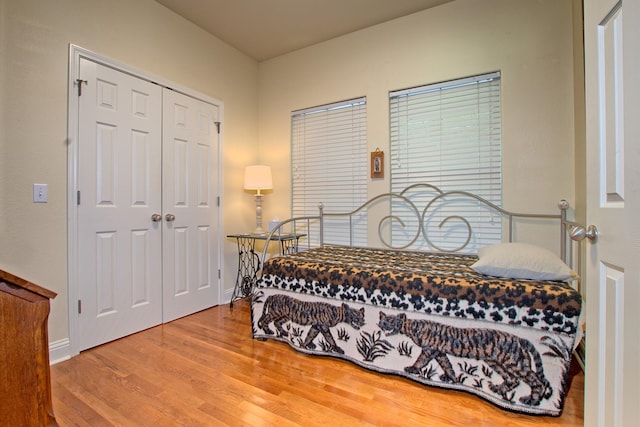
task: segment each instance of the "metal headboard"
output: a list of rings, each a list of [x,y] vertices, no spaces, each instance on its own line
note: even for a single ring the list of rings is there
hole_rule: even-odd
[[[420,183],[409,186],[399,193],[390,192],[377,195],[350,212],[338,213],[326,212],[322,202],[318,207],[318,214],[291,218],[279,222],[269,234],[260,258],[261,264],[266,259],[270,240],[275,236],[286,233],[282,230],[290,230],[289,233],[299,233],[302,229],[306,235],[312,232],[312,223],[319,233],[312,239],[310,235],[299,243],[300,250],[311,249],[313,240],[320,246],[325,246],[325,219],[342,218],[348,222],[348,241],[352,246],[354,232],[353,225],[357,216],[367,209],[383,200],[403,202],[407,210],[413,212],[417,225],[414,236],[406,243],[397,246],[388,241],[382,230],[391,222],[404,226],[402,219],[392,213],[382,216],[378,223],[378,238],[385,247],[391,249],[406,249],[416,242],[421,235],[429,247],[437,251],[450,252],[462,251],[468,244],[473,233],[472,224],[464,217],[457,215],[447,216],[440,220],[439,227],[450,221],[457,221],[466,228],[467,236],[465,243],[453,250],[442,248],[430,240],[425,224],[434,206],[448,198],[465,199],[471,200],[503,218],[506,230],[505,241],[514,242],[514,225],[517,219],[535,219],[557,221],[560,231],[560,257],[573,269],[580,272],[581,264],[581,251],[574,249],[568,230],[580,225],[567,219],[569,204],[566,200],[561,200],[558,205],[560,213],[554,214],[520,213],[507,210],[477,195],[464,191],[443,191],[432,184]],[[436,194],[420,209],[408,194],[415,189],[425,189]]]

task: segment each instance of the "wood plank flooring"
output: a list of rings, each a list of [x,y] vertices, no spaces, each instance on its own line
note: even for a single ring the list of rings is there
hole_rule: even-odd
[[[526,416],[505,411],[469,394],[426,387],[399,377],[373,373],[347,362],[331,358],[311,357],[294,351],[286,344],[272,340],[260,342],[251,338],[249,303],[238,300],[233,308],[223,305],[144,331],[84,352],[69,360],[51,367],[53,401],[56,418],[61,426],[212,426],[221,425],[242,426],[485,426],[583,426],[583,374],[577,367],[572,371],[570,391],[561,417]]]

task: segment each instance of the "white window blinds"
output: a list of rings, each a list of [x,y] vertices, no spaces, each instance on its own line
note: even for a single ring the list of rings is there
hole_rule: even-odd
[[[366,201],[367,187],[366,97],[292,112],[292,204],[293,216],[317,215],[318,211],[318,204],[323,202],[326,213],[349,212]],[[325,243],[366,245],[366,218],[364,214],[350,222],[331,223],[332,219],[325,219]],[[317,233],[310,232],[309,237],[312,244],[317,243]],[[349,239],[349,228],[354,236]]]
[[[397,193],[411,184],[424,182],[435,185],[445,191],[460,190],[474,193],[501,207],[502,200],[500,72],[393,92],[390,93],[390,161],[391,189]],[[439,221],[453,215],[459,215],[469,220],[476,236],[466,251],[475,252],[478,247],[501,241],[502,229],[500,219],[487,216],[487,211],[474,203],[460,203],[445,208],[435,207],[428,215],[434,215],[426,226],[429,238],[437,245],[437,249],[456,250],[467,238],[466,226],[459,220],[448,221],[446,227],[438,227]],[[402,232],[394,229],[392,238],[399,241],[404,238]],[[423,196],[425,203],[434,193]]]

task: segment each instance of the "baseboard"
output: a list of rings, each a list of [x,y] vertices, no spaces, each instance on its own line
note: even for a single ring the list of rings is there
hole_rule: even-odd
[[[232,288],[233,289],[228,289],[224,291],[223,298],[223,302],[220,304],[228,304],[231,300],[233,293],[234,289]]]
[[[67,360],[71,358],[70,353],[70,342],[68,338],[49,343],[49,352],[50,366],[60,362]]]

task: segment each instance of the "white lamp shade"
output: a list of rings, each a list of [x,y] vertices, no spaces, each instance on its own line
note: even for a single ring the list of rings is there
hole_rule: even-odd
[[[269,166],[261,165],[253,165],[245,167],[244,184],[244,189],[249,190],[264,190],[273,188],[271,168]]]

